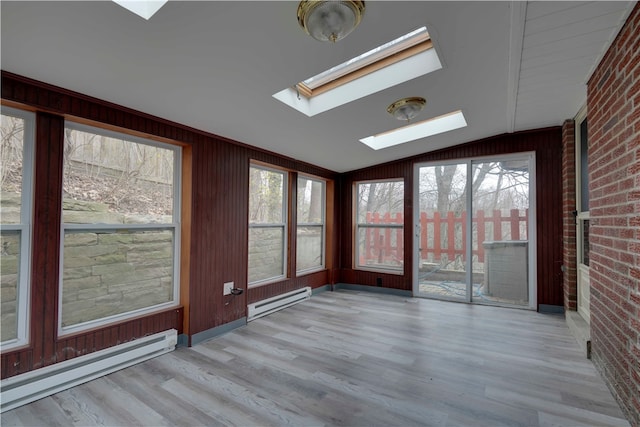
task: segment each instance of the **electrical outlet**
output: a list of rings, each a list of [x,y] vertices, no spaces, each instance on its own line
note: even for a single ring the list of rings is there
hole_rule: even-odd
[[[234,282],[225,282],[224,285],[223,291],[223,295],[230,295],[232,292],[233,287],[234,289]]]

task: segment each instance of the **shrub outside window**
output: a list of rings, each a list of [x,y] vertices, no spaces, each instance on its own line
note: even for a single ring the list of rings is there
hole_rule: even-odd
[[[175,305],[178,301],[180,184],[181,151],[179,147],[68,122],[65,129],[62,214],[63,222],[61,256],[62,260],[59,323],[61,333],[67,333]]]
[[[28,323],[31,238],[33,154],[35,119],[34,113],[3,107],[0,126],[1,135],[0,156],[1,163],[0,168],[0,278],[1,289],[0,305],[0,339],[3,351],[28,343]]]
[[[400,180],[390,180],[388,181],[372,181],[356,183],[356,254],[355,267],[361,269],[402,273],[404,268],[404,182]]]
[[[324,268],[325,262],[325,201],[326,185],[323,181],[299,175],[297,182],[297,217],[296,266],[297,272],[308,272]]]
[[[249,227],[248,250],[248,282],[250,287],[268,283],[285,277],[286,273],[287,202],[287,172],[253,165],[250,167],[249,192]]]

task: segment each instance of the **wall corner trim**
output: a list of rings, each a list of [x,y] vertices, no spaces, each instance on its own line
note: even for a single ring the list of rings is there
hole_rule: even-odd
[[[312,290],[312,296],[328,291],[332,291],[332,285],[327,284],[316,288],[314,288]]]
[[[222,335],[231,331],[237,328],[247,325],[247,320],[246,316],[236,320],[201,332],[191,335],[191,347],[209,339]]]
[[[539,306],[538,310],[540,313],[549,314],[564,314],[564,307],[560,305],[539,304]]]

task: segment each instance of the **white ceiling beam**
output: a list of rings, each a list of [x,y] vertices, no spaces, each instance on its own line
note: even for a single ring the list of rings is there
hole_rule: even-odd
[[[519,84],[522,54],[524,36],[526,19],[527,1],[511,1],[510,6],[510,41],[508,59],[507,106],[506,112],[507,120],[507,132],[512,133],[515,129],[517,100]]]

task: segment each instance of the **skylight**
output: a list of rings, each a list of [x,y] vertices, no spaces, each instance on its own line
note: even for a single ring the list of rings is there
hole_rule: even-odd
[[[374,150],[378,150],[446,132],[468,126],[462,111],[458,110],[447,114],[415,123],[396,129],[361,139],[360,141]]]
[[[418,29],[360,55],[321,73],[315,76],[309,78],[297,84],[301,93],[308,93],[307,97],[317,95],[324,86],[332,82],[339,82],[346,76],[361,70],[359,74],[368,73],[402,59],[433,47],[428,33],[426,27],[422,27]],[[378,62],[395,55],[391,61]],[[372,64],[380,65],[374,69],[367,68]],[[419,47],[416,49],[410,49],[408,48]]]
[[[426,27],[422,27],[409,33],[298,83],[273,95],[277,99],[308,116],[312,116],[404,82],[442,68]]]
[[[147,20],[151,18],[168,0],[113,0],[114,2],[130,11]]]

